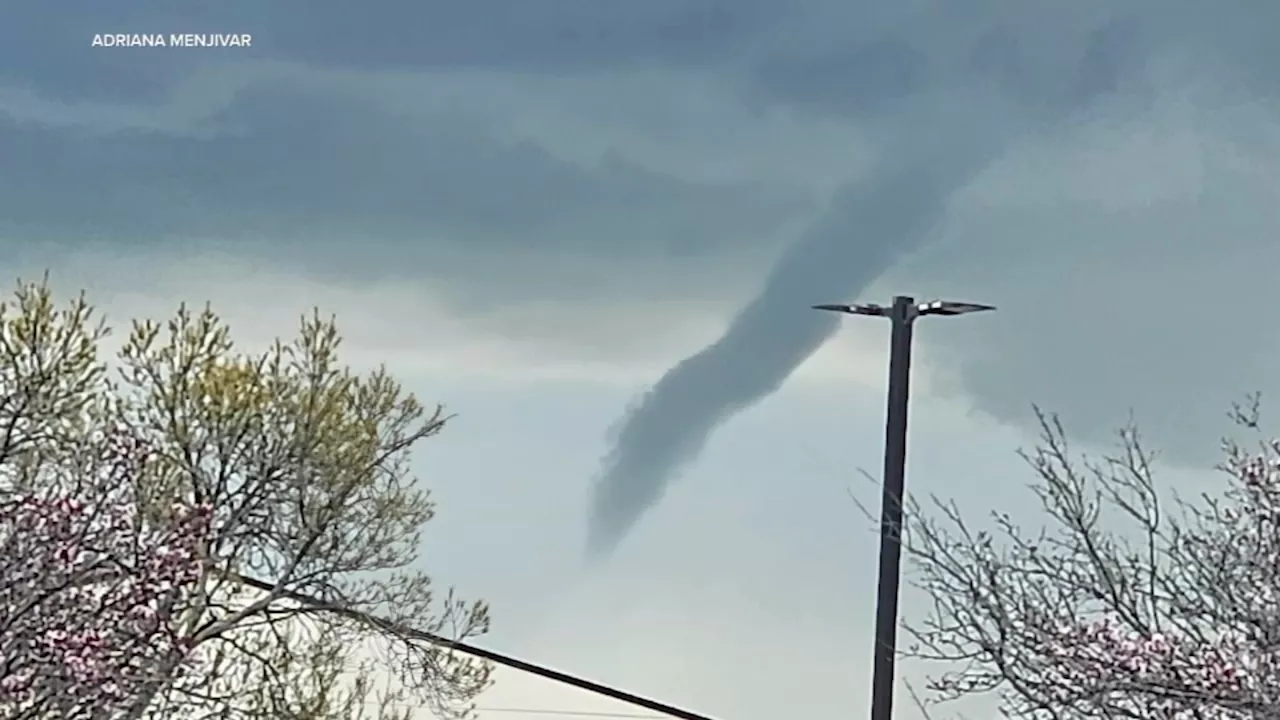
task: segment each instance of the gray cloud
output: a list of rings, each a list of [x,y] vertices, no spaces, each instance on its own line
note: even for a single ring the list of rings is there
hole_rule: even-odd
[[[530,296],[570,299],[634,291],[607,274],[662,263],[687,263],[686,271],[665,274],[692,293],[696,268],[706,271],[700,282],[715,286],[720,257],[742,243],[764,244],[815,202],[807,190],[751,178],[729,181],[687,179],[652,170],[613,154],[590,164],[560,158],[533,140],[501,135],[462,112],[430,111],[423,117],[405,117],[342,90],[321,91],[269,79],[242,88],[225,106],[199,119],[200,133],[126,128],[103,133],[24,122],[0,123],[10,162],[29,171],[0,177],[0,211],[13,236],[36,240],[146,244],[215,240],[215,244],[322,272],[420,276],[450,288],[460,306],[476,307]],[[583,268],[581,258],[593,258],[596,266]]]
[[[677,471],[700,452],[711,432],[723,422],[777,390],[789,375],[828,339],[836,327],[832,318],[803,316],[806,293],[810,303],[823,301],[814,291],[840,300],[856,296],[900,259],[919,248],[944,215],[953,194],[966,185],[1023,130],[1018,109],[980,91],[989,86],[959,76],[968,93],[943,93],[932,102],[914,103],[894,115],[895,130],[882,135],[883,159],[864,180],[837,194],[827,214],[785,253],[755,298],[738,313],[721,339],[670,369],[625,419],[596,488],[588,551],[595,556],[611,554],[638,519],[657,502]],[[851,80],[855,98],[900,103],[926,94],[919,84],[921,52],[890,38],[850,64],[877,68]],[[1127,58],[1117,46],[1134,36],[1133,23],[1118,22],[1091,33],[1064,104],[1071,112],[1117,89]],[[839,96],[824,84],[835,78],[820,67],[804,66],[791,72],[797,81],[817,75],[821,99]],[[947,111],[946,127],[928,127]]]
[[[946,238],[932,254],[896,271],[899,278],[946,293],[972,296],[1001,305],[1000,315],[982,323],[938,323],[919,336],[958,392],[973,395],[981,408],[1005,421],[1025,422],[1031,401],[1063,413],[1068,426],[1087,440],[1101,440],[1133,414],[1155,447],[1173,461],[1203,466],[1215,461],[1219,437],[1231,430],[1223,413],[1248,392],[1280,390],[1271,368],[1280,344],[1268,329],[1280,319],[1270,292],[1272,270],[1280,260],[1280,215],[1275,170],[1280,151],[1269,110],[1249,108],[1233,120],[1213,111],[1170,110],[1164,123],[1125,115],[1120,109],[1097,126],[1057,140],[1058,147],[1026,152],[1040,163],[1059,163],[1060,182],[1040,190],[1010,186],[1027,178],[1029,160],[994,168],[958,208]]]
[[[331,2],[266,4],[234,0],[199,10],[154,1],[112,5],[72,0],[56,8],[12,2],[0,9],[0,160],[11,170],[0,178],[1,228],[9,257],[48,253],[52,244],[210,244],[321,274],[413,276],[448,289],[460,311],[480,320],[519,300],[608,304],[620,297],[745,302],[789,267],[785,245],[807,226],[835,227],[815,213],[863,170],[867,146],[886,159],[923,142],[930,153],[961,146],[984,121],[1005,138],[988,172],[971,166],[950,182],[989,187],[980,199],[949,195],[938,224],[942,242],[922,247],[890,277],[923,297],[947,292],[1002,304],[1001,318],[978,329],[940,324],[922,336],[926,351],[947,358],[955,388],[998,417],[1017,420],[1032,399],[1067,409],[1094,438],[1127,406],[1154,417],[1162,438],[1204,436],[1224,399],[1266,383],[1260,362],[1271,353],[1262,269],[1274,246],[1272,178],[1252,165],[1271,163],[1277,52],[1271,35],[1280,7],[1243,10],[1189,1],[1129,3],[1123,13],[1101,6],[919,0],[888,5],[811,0],[792,3],[559,3],[377,3],[354,10]],[[92,51],[94,31],[252,31],[252,52]],[[1166,184],[1181,171],[1160,165],[1162,155],[1122,152],[1181,112],[1186,127],[1166,131],[1208,158],[1191,191],[1146,201],[1137,190]],[[1202,300],[1196,324],[1149,312],[1121,324],[1082,322],[1064,307],[1086,307],[1104,317],[1101,296],[1167,295],[1192,288]],[[854,290],[875,273],[853,270],[838,282],[767,294],[776,312]],[[1113,167],[1082,183],[1108,192],[1070,198],[1055,189],[1079,162]],[[769,350],[790,365],[824,335],[797,325],[793,350]],[[1027,159],[1049,147],[1049,162],[1033,168]],[[694,102],[715,94],[719,111]],[[1034,297],[1052,309],[1026,310]],[[765,393],[780,379],[753,383]]]
[[[978,172],[1003,143],[993,127],[969,127],[959,143],[905,150],[916,138],[903,138],[902,152],[887,153],[885,159],[836,195],[826,213],[781,258],[756,296],[736,315],[723,335],[709,346],[672,367],[625,418],[595,490],[587,550],[596,558],[610,555],[642,515],[656,503],[681,467],[696,457],[718,425],[777,390],[791,373],[832,335],[838,324],[835,317],[810,311],[808,305],[854,297],[900,259],[923,246],[944,215],[951,192]]]

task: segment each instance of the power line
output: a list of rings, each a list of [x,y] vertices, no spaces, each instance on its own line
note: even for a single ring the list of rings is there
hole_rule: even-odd
[[[484,713],[519,713],[531,715],[546,715],[562,717],[618,718],[637,719],[655,719],[661,716],[650,714],[611,712],[574,711],[566,710],[542,709],[510,708],[486,708],[476,707],[476,711]]]
[[[712,718],[657,701],[505,655],[409,627],[374,615],[331,603],[254,579],[229,573],[236,580],[256,589],[274,593],[280,597],[369,624],[402,636],[420,640],[555,681],[681,720],[712,720]]]

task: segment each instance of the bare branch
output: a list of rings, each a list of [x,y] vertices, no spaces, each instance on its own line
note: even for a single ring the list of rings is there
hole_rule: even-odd
[[[1226,488],[1190,503],[1177,499],[1170,513],[1152,472],[1154,460],[1132,423],[1117,434],[1117,452],[1100,459],[1074,456],[1058,418],[1036,410],[1042,432],[1040,445],[1023,455],[1037,478],[1031,488],[1043,509],[1046,525],[1029,533],[1000,512],[990,515],[996,532],[972,530],[954,504],[933,500],[928,513],[912,502],[915,523],[907,544],[913,584],[932,600],[933,611],[906,627],[914,642],[907,654],[950,666],[930,680],[928,689],[941,702],[989,692],[998,693],[1006,716],[1032,718],[1133,718],[1147,720],[1272,718],[1280,701],[1280,491],[1280,444],[1263,440],[1253,453],[1224,442]],[[1258,431],[1256,400],[1231,414],[1245,431]]]

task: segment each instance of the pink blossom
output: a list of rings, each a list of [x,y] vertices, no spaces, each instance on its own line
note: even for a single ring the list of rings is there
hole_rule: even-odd
[[[131,474],[139,472],[147,449],[125,432],[114,432],[99,439],[94,462],[74,490],[0,494],[0,718],[33,717],[100,717],[127,706],[145,686],[190,659],[172,609],[201,575],[198,549],[207,529],[209,513],[201,508],[175,513],[171,522],[160,525],[143,520],[131,495]]]
[[[916,585],[932,598],[935,609],[925,622],[908,627],[917,645],[910,651],[917,657],[953,663],[958,668],[931,680],[931,689],[943,700],[995,691],[1000,694],[1006,718],[1132,718],[1136,720],[1273,720],[1280,718],[1280,442],[1263,442],[1257,452],[1227,446],[1227,488],[1166,507],[1150,473],[1150,461],[1132,433],[1125,435],[1119,458],[1079,466],[1069,456],[1057,422],[1042,417],[1045,445],[1027,458],[1043,482],[1036,486],[1048,525],[1043,532],[1017,528],[1005,514],[994,517],[1002,543],[978,542],[951,507],[943,506],[953,532],[926,518],[914,527],[913,554]]]

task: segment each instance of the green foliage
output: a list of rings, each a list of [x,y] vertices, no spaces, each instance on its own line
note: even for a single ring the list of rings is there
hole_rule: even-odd
[[[12,484],[36,482],[41,467],[72,458],[79,439],[109,423],[126,423],[157,451],[136,483],[138,501],[148,517],[160,522],[175,502],[210,504],[214,513],[212,538],[203,553],[206,571],[195,601],[183,610],[183,627],[205,661],[199,671],[158,684],[138,715],[345,720],[366,717],[375,668],[352,649],[372,641],[380,667],[395,688],[377,717],[399,718],[393,708],[417,703],[441,717],[464,717],[489,680],[489,665],[338,613],[307,607],[288,599],[299,594],[428,632],[461,639],[486,632],[489,619],[486,605],[437,597],[429,577],[416,568],[422,526],[433,517],[434,504],[408,468],[412,447],[442,430],[447,420],[439,406],[429,411],[383,369],[358,375],[339,362],[340,337],[333,319],[315,313],[302,319],[297,337],[255,353],[238,350],[227,327],[212,310],[193,311],[184,306],[167,322],[136,321],[110,366],[102,360],[108,332],[82,296],[59,308],[46,281],[19,284],[13,303],[0,304],[0,381],[8,392],[0,406],[0,459]],[[246,587],[244,577],[268,584],[269,592]]]

